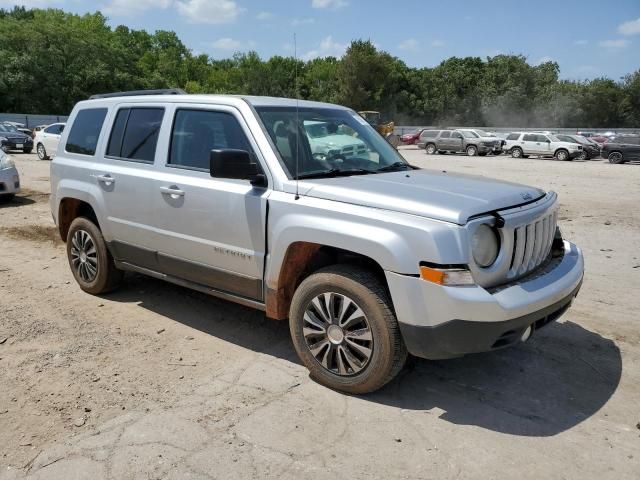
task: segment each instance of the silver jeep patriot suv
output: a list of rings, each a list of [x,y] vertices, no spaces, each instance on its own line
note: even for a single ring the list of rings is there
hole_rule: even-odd
[[[259,309],[269,318],[288,320],[294,347],[315,380],[332,388],[357,394],[376,390],[392,379],[403,366],[408,353],[428,359],[444,359],[501,348],[527,340],[530,335],[565,312],[580,289],[583,273],[582,251],[563,239],[557,226],[557,194],[517,184],[413,167],[352,109],[329,104],[264,97],[171,94],[163,91],[105,94],[76,104],[51,167],[51,211],[67,250],[69,265],[81,289],[92,294],[106,293],[121,284],[124,271],[137,272]],[[318,141],[309,134],[322,126],[323,149],[312,148]]]

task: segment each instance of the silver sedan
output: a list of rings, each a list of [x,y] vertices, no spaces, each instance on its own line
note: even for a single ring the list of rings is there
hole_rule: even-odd
[[[9,201],[20,191],[20,182],[19,175],[14,163],[4,151],[0,150],[0,202]]]

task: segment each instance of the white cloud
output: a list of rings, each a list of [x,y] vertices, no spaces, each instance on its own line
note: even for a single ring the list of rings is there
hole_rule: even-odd
[[[264,11],[262,12],[261,12],[256,15],[256,19],[263,21],[272,19],[276,16],[273,13]]]
[[[544,56],[540,58],[533,64],[538,65],[540,65],[548,62],[552,62],[555,61],[552,57],[548,56]]]
[[[419,46],[419,42],[415,39],[411,38],[401,42],[398,46],[399,50],[412,51],[416,51]]]
[[[242,41],[237,40],[227,37],[221,38],[216,40],[210,44],[214,49],[219,50],[223,50],[236,51],[241,49],[243,45]]]
[[[574,43],[574,45],[579,46],[585,46],[589,44],[588,40],[580,39],[581,40],[576,40]]]
[[[430,45],[433,47],[438,48],[443,47],[446,45],[445,42],[444,42],[440,40],[433,40]]]
[[[247,10],[240,7],[234,0],[176,0],[176,4],[179,14],[185,17],[191,23],[214,24],[232,23],[243,13]]]
[[[292,26],[296,26],[307,25],[315,23],[315,19],[311,18],[297,18],[292,20],[291,24]]]
[[[165,9],[170,6],[172,0],[138,0],[134,1],[128,0],[110,0],[102,9],[107,15],[122,16],[134,16],[150,9]]]
[[[599,42],[599,46],[601,47],[613,49],[620,49],[625,48],[630,44],[629,40],[623,39],[617,39],[615,40],[607,40]]]
[[[0,0],[0,7],[7,7],[11,8],[14,6],[23,6],[27,8],[43,8],[51,6],[54,4],[61,3],[61,0]]]
[[[623,35],[631,36],[632,35],[636,35],[640,34],[640,18],[633,20],[622,23],[618,28],[618,32]]]
[[[345,7],[349,4],[346,0],[312,0],[312,7],[318,9],[337,9]]]
[[[339,43],[333,40],[332,36],[328,36],[321,41],[319,47],[308,52],[302,55],[302,59],[307,60],[311,60],[315,58],[322,57],[333,56],[338,58],[343,56],[346,50],[348,45]]]

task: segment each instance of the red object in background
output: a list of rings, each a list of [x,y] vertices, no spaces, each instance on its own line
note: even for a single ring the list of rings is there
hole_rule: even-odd
[[[407,145],[411,145],[416,144],[421,134],[425,129],[421,129],[417,131],[412,133],[402,135],[401,137],[401,141],[405,144]]]

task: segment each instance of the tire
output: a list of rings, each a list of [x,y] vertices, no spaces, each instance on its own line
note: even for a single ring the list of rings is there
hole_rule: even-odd
[[[473,145],[470,145],[465,149],[467,156],[476,156],[478,155],[478,151],[477,147]]]
[[[625,161],[622,153],[618,151],[614,151],[609,153],[608,158],[607,156],[608,160],[611,164],[621,164],[625,163]]]
[[[584,149],[581,154],[577,157],[578,160],[582,160],[585,161],[589,159],[588,154]]]
[[[294,293],[289,314],[289,325],[294,346],[300,358],[314,380],[329,388],[353,394],[362,394],[372,392],[382,387],[397,375],[406,361],[407,353],[392,306],[392,302],[384,286],[372,272],[359,267],[348,265],[335,265],[323,269],[305,279]],[[359,308],[362,315],[357,314]],[[351,335],[357,331],[358,335]]]
[[[23,153],[28,154],[30,154],[32,152],[32,148],[27,148],[29,149],[25,149],[24,148]]]
[[[523,152],[521,148],[519,147],[514,147],[513,149],[512,147],[511,154],[512,158],[522,158],[523,156]]]
[[[85,217],[78,217],[72,222],[68,232],[66,245],[67,255],[70,267],[75,279],[82,290],[88,293],[95,295],[106,293],[116,288],[121,283],[124,273],[116,268],[113,258],[108,250],[100,229],[89,219]]]
[[[42,143],[38,143],[36,149],[38,157],[41,160],[47,160],[50,158],[49,157],[43,144]]]
[[[561,149],[560,149],[555,152],[554,156],[556,160],[563,161],[570,161],[571,159],[567,150]]]
[[[432,155],[436,153],[436,148],[435,144],[429,143],[431,144],[426,144],[425,148],[426,152],[428,155]]]

